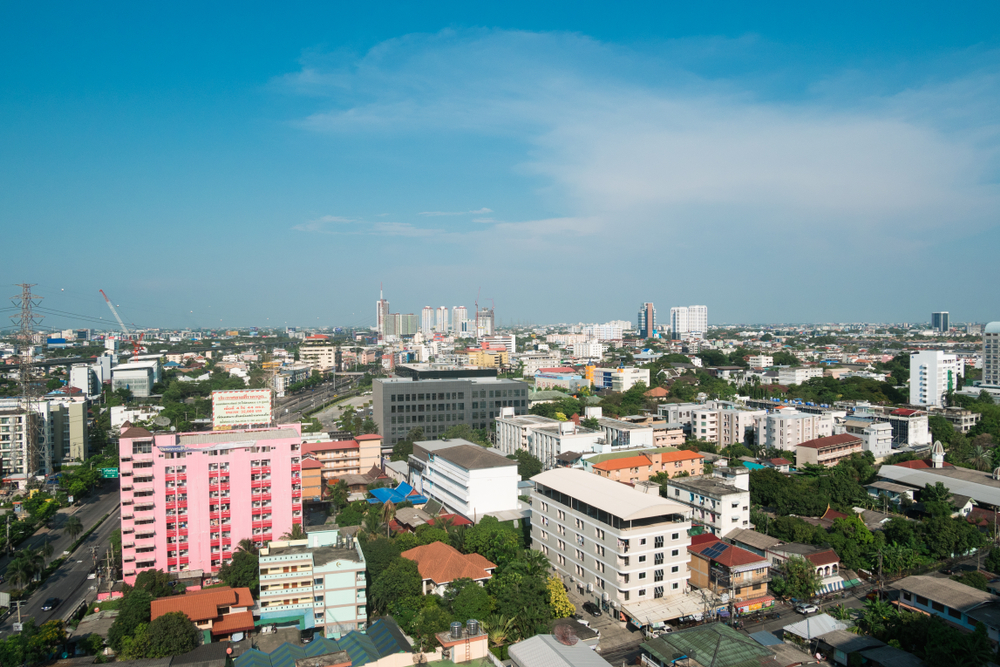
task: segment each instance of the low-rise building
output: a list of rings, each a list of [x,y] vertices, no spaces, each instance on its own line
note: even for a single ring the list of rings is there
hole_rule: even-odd
[[[779,384],[786,385],[797,385],[802,384],[810,379],[823,376],[823,369],[820,367],[783,367],[778,369],[777,379]]]
[[[595,389],[609,389],[616,392],[626,392],[636,384],[642,382],[648,387],[650,383],[650,369],[638,368],[623,368],[593,368],[593,381]]]
[[[604,449],[603,436],[601,432],[579,426],[571,421],[564,422],[539,415],[514,415],[512,410],[506,408],[503,415],[496,420],[496,447],[503,455],[511,455],[519,451],[526,451],[541,461],[545,469],[556,467],[556,457],[563,453],[571,451],[580,453],[599,452]]]
[[[168,596],[154,600],[150,603],[150,620],[154,621],[164,614],[178,612],[182,613],[190,619],[199,630],[209,632],[214,641],[229,640],[234,633],[244,633],[254,629],[254,618],[253,614],[254,602],[249,588],[232,588],[227,586],[190,592],[183,595]]]
[[[974,630],[977,622],[985,622],[991,641],[997,641],[1000,624],[1000,616],[997,612],[997,605],[1000,600],[997,596],[950,579],[927,576],[910,576],[896,582],[891,586],[899,591],[899,607],[938,617],[949,624],[969,632]]]
[[[610,446],[612,450],[640,448],[654,448],[654,430],[651,425],[637,424],[617,419],[602,417],[597,420],[604,437],[604,442]]]
[[[460,579],[470,579],[481,586],[492,577],[496,565],[477,553],[463,554],[454,548],[442,542],[434,542],[405,551],[400,556],[417,563],[422,582],[422,594],[444,595],[451,582]]]
[[[364,554],[357,540],[336,530],[308,531],[305,539],[273,541],[259,551],[259,577],[260,585],[259,604],[261,621],[281,622],[296,621],[300,629],[317,628],[328,638],[338,638],[353,630],[364,630],[367,624],[366,565]]]
[[[819,465],[830,467],[836,466],[840,461],[849,458],[854,454],[863,452],[863,442],[858,436],[848,433],[809,440],[796,446],[796,466],[800,468],[806,464]]]
[[[770,579],[769,560],[765,557],[724,542],[714,536],[703,535],[692,538],[692,545],[688,548],[691,558],[689,565],[691,586],[708,590],[717,595],[727,594],[737,609],[754,605],[758,608],[772,606],[775,599],[768,594],[768,583]]]
[[[671,477],[684,473],[688,476],[697,476],[702,474],[704,457],[697,452],[685,451],[663,451],[651,450],[638,452],[634,455],[615,456],[593,464],[592,470],[595,474],[616,481],[633,484],[648,481],[650,477],[659,473],[665,473]]]
[[[728,483],[716,477],[684,477],[671,479],[665,483],[667,498],[693,509],[692,524],[701,526],[720,538],[736,528],[750,528],[750,492]]]
[[[651,600],[681,595],[687,591],[687,567],[690,523],[689,508],[656,495],[647,494],[577,469],[559,468],[534,476],[535,488],[532,492],[531,530],[533,542],[546,556],[561,578],[588,598],[623,621],[622,605],[628,601]]]
[[[981,414],[961,407],[945,407],[931,406],[927,408],[928,416],[936,416],[944,418],[951,423],[955,431],[967,434],[981,419]]]
[[[757,442],[767,449],[793,450],[798,444],[814,439],[833,435],[834,419],[830,414],[813,414],[802,412],[786,406],[759,418],[757,433]]]
[[[440,502],[451,511],[477,522],[486,514],[518,510],[518,483],[520,479],[515,461],[463,439],[438,441],[419,441],[413,444],[413,451],[408,460],[410,483],[417,492]]]
[[[325,480],[334,480],[346,475],[355,475],[364,474],[380,464],[382,456],[381,447],[381,436],[370,437],[362,435],[355,439],[313,443],[303,443],[302,448],[303,455],[309,455],[322,464],[323,476]]]

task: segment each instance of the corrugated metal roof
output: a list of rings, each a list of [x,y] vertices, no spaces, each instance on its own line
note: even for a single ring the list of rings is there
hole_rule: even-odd
[[[642,644],[641,647],[667,663],[683,655],[691,658],[705,667],[759,667],[761,658],[770,657],[773,653],[756,641],[721,623],[713,623],[675,632]]]
[[[836,619],[826,614],[818,614],[793,624],[784,627],[785,631],[805,639],[811,639],[836,630],[845,630],[849,625]]]
[[[919,489],[926,485],[941,482],[954,494],[966,495],[980,502],[995,506],[1000,504],[1000,482],[993,480],[988,473],[980,473],[966,469],[946,468],[913,469],[895,465],[885,465],[877,472],[880,478],[908,485]],[[971,475],[967,473],[979,473]]]
[[[610,663],[604,659],[587,645],[580,642],[570,647],[559,642],[551,635],[537,635],[531,638],[510,646],[509,651],[510,656],[520,664],[536,667],[610,667]]]

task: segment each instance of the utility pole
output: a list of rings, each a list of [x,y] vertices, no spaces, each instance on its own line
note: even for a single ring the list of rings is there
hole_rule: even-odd
[[[24,283],[16,285],[22,289],[21,294],[11,297],[12,303],[21,310],[19,314],[11,316],[11,320],[20,328],[16,337],[19,343],[19,368],[20,400],[24,423],[23,437],[24,441],[24,459],[22,463],[26,484],[36,475],[38,467],[38,428],[41,424],[35,413],[35,396],[38,390],[33,380],[32,355],[34,326],[40,322],[43,316],[34,314],[33,308],[42,298],[31,293],[31,288],[36,285]]]

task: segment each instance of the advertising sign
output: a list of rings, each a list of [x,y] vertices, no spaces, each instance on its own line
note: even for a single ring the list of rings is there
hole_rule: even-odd
[[[271,421],[272,401],[271,389],[249,389],[247,390],[220,390],[212,392],[213,418],[213,430],[228,430],[238,428],[270,425]]]

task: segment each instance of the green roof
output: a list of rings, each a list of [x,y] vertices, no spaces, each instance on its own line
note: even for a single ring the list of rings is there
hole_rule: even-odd
[[[627,457],[636,456],[643,454],[654,454],[678,451],[678,447],[666,446],[664,447],[649,449],[635,449],[602,454],[586,458],[589,463],[596,464],[609,460]]]
[[[706,667],[759,667],[761,658],[773,655],[772,651],[761,646],[751,638],[721,623],[713,623],[674,632],[641,644],[641,648],[663,662],[668,664],[682,656],[688,656]]]

